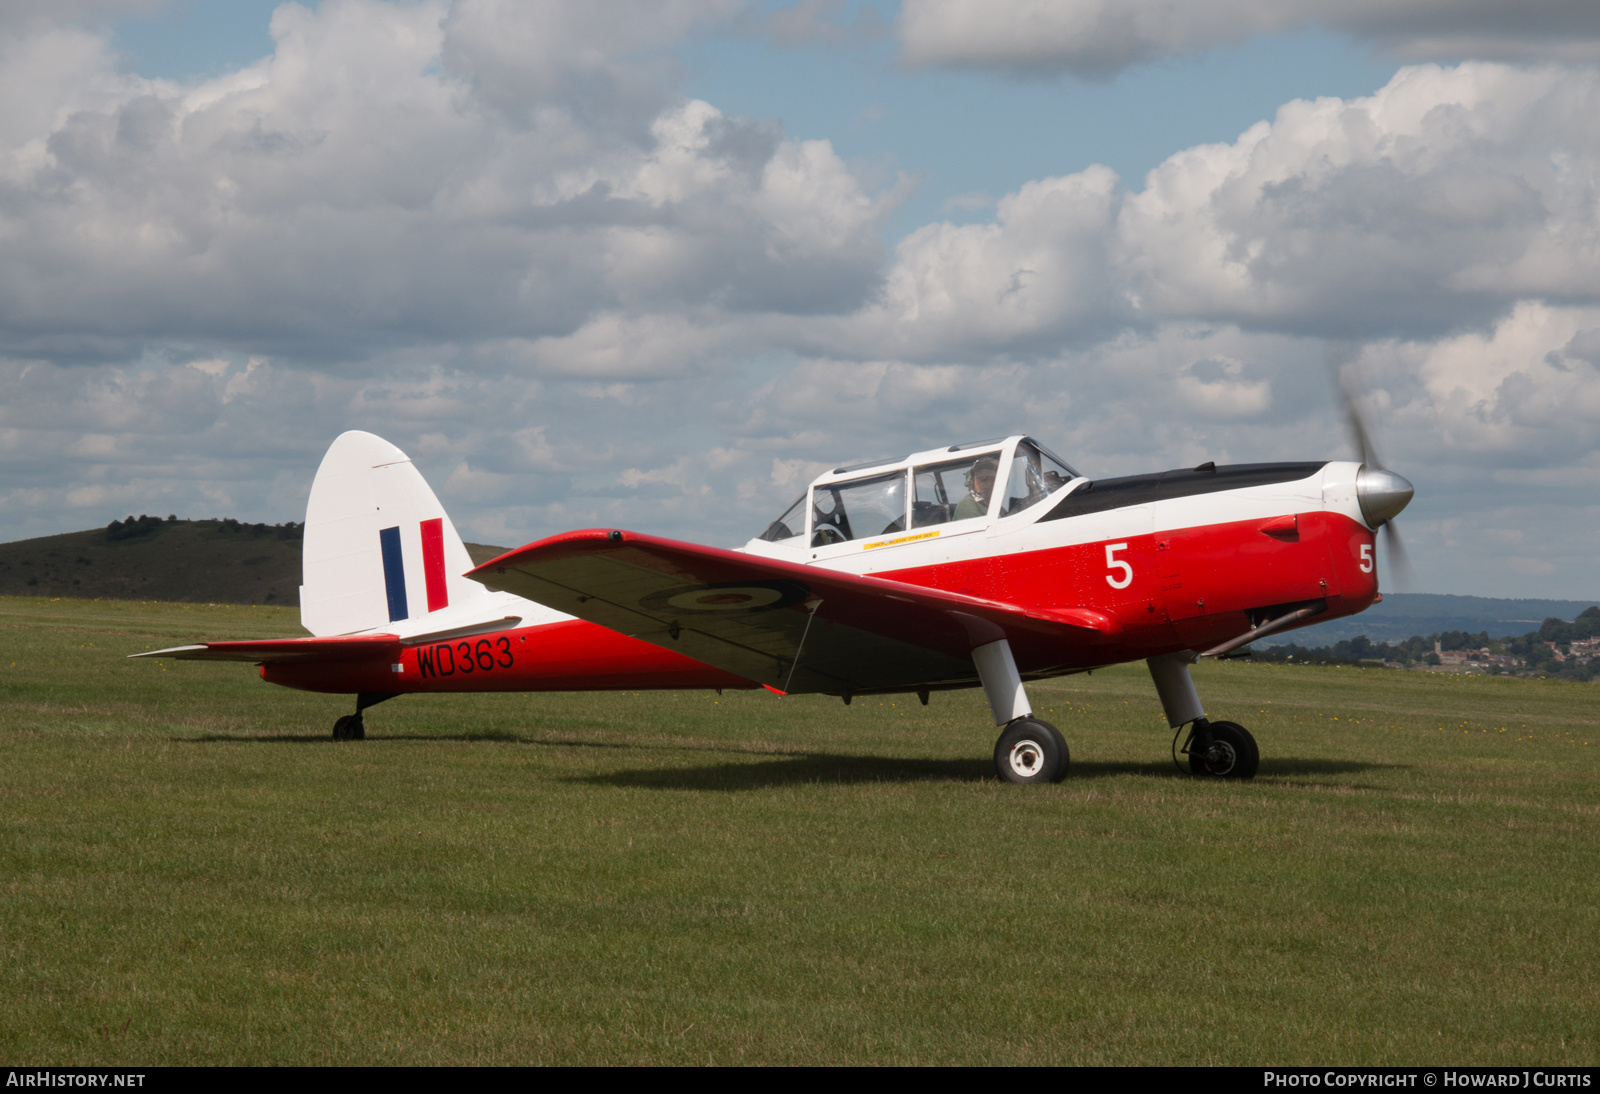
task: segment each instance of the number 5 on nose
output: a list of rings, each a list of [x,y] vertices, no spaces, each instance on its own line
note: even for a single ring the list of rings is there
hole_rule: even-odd
[[[1123,572],[1120,580],[1108,573],[1105,579],[1110,586],[1115,589],[1125,589],[1130,585],[1133,578],[1133,570],[1129,562],[1115,558],[1115,552],[1126,549],[1128,545],[1124,543],[1108,544],[1106,548],[1106,561],[1108,570],[1114,571],[1119,569]]]

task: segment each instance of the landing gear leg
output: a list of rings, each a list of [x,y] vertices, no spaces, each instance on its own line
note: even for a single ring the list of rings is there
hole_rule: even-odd
[[[365,709],[394,697],[401,693],[359,693],[357,697],[357,708],[354,714],[340,717],[334,724],[332,734],[334,740],[363,740],[365,736],[363,714]]]
[[[1069,766],[1069,754],[1065,740],[1055,727],[1034,717],[1008,642],[1003,639],[973,649],[972,655],[991,707],[995,723],[1004,727],[995,747],[994,760],[997,773],[1003,781],[1018,783],[1056,782],[1066,776]]]
[[[1253,737],[1241,726],[1233,722],[1208,720],[1188,672],[1188,665],[1196,659],[1192,652],[1184,651],[1148,659],[1147,663],[1171,727],[1176,730],[1187,724],[1191,730],[1182,750],[1188,757],[1192,774],[1239,779],[1253,779],[1259,767],[1259,751]]]

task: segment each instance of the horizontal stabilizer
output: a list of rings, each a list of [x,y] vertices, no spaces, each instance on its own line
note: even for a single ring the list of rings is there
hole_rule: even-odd
[[[620,531],[588,530],[557,535],[500,556],[466,575],[492,589],[507,591],[788,693],[898,690],[927,685],[976,683],[978,674],[969,654],[975,647],[1006,638],[1023,673],[1044,673],[1104,661],[1088,654],[1121,629],[1115,618],[1089,609],[1058,609],[1043,617],[1007,604],[931,588]]]
[[[402,641],[406,647],[514,629],[521,624],[523,617],[516,615],[509,615],[441,630],[422,633],[405,635]]]
[[[396,635],[386,634],[342,637],[317,637],[200,643],[129,655],[134,658],[153,657],[188,660],[264,663],[305,662],[350,662],[398,656],[401,647]]]

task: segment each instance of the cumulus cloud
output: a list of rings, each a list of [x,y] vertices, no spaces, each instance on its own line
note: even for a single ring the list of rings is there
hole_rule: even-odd
[[[790,142],[772,125],[726,117],[707,103],[675,99],[665,90],[598,95],[594,82],[628,81],[619,53],[659,43],[718,4],[646,6],[633,21],[584,14],[582,5],[384,4],[371,0],[330,0],[315,12],[287,3],[273,14],[274,54],[253,67],[192,86],[115,75],[102,41],[79,32],[49,31],[7,43],[15,72],[62,71],[5,113],[10,139],[0,151],[0,311],[8,350],[116,358],[151,340],[228,345],[266,353],[354,355],[374,342],[565,337],[608,310],[716,307],[811,314],[855,308],[876,283],[883,252],[877,231],[895,196],[865,193],[826,141]],[[534,40],[557,61],[514,68],[538,86],[511,86],[510,56]]]
[[[1600,332],[1600,307],[1560,307],[1525,301],[1487,332],[1471,332],[1431,341],[1375,343],[1366,348],[1362,363],[1392,383],[1379,389],[1385,413],[1404,435],[1426,441],[1408,446],[1411,457],[1441,459],[1470,478],[1493,477],[1504,483],[1556,485],[1600,450]]]
[[[1311,0],[1214,0],[1175,4],[1162,0],[904,0],[897,24],[904,62],[913,67],[940,65],[1041,73],[1065,71],[1100,79],[1138,62],[1236,44],[1256,35],[1316,26],[1364,40],[1394,55],[1413,60],[1475,58],[1585,61],[1600,58],[1600,9],[1585,0],[1357,0],[1332,5]]]
[[[605,4],[576,4],[550,0],[459,0],[448,9],[441,59],[473,87],[477,99],[516,118],[531,119],[547,111],[574,117],[591,126],[626,129],[647,121],[668,102],[670,62],[655,51],[677,42],[697,26],[728,19],[744,10],[746,0],[610,0]]]
[[[1595,217],[1600,175],[1600,76],[1594,69],[1518,69],[1477,63],[1446,69],[1427,65],[1401,70],[1387,86],[1366,99],[1294,101],[1229,145],[1200,145],[1173,156],[1151,173],[1142,192],[1128,196],[1118,215],[1118,261],[1141,308],[1163,315],[1190,315],[1339,336],[1440,332],[1504,310],[1523,297],[1600,300],[1600,222]]]
[[[1119,201],[1116,173],[1099,165],[1074,175],[1031,182],[999,201],[993,222],[963,225],[937,223],[917,229],[901,241],[879,299],[850,319],[826,327],[840,347],[919,360],[964,360],[1031,347],[1050,346],[1113,329],[1128,318],[1107,279],[1114,212]]]
[[[1001,200],[989,222],[925,225],[901,240],[877,300],[854,314],[812,327],[816,344],[828,352],[935,362],[1035,356],[1108,337],[1123,328],[1186,318],[1263,330],[1355,340],[1433,337],[1491,323],[1524,299],[1600,303],[1600,73],[1593,69],[1537,68],[1471,63],[1449,68],[1427,65],[1404,69],[1368,98],[1294,100],[1229,144],[1199,145],[1174,154],[1129,193],[1106,167],[1029,183]]]

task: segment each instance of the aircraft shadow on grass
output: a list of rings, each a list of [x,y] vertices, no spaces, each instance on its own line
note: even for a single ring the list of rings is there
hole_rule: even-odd
[[[766,756],[796,756],[802,753],[764,747],[754,748],[728,744],[701,742],[672,742],[632,739],[608,740],[539,736],[507,731],[490,731],[444,734],[412,733],[366,733],[364,741],[372,745],[454,742],[637,751],[708,752],[722,754],[746,754]],[[247,743],[336,744],[324,731],[311,733],[212,733],[171,737],[175,743]]]
[[[978,782],[994,780],[993,764],[984,758],[938,760],[821,753],[783,752],[715,743],[679,743],[556,738],[506,733],[487,732],[440,735],[368,735],[366,746],[432,742],[497,743],[555,748],[597,749],[636,752],[660,751],[750,755],[761,759],[682,767],[642,768],[573,777],[572,781],[622,788],[712,790],[747,790],[806,784],[904,783],[929,781]],[[1257,778],[1275,780],[1356,773],[1404,766],[1312,758],[1279,758],[1263,761]],[[1193,778],[1169,762],[1077,762],[1072,763],[1069,781],[1130,775],[1164,778]],[[184,743],[246,743],[335,744],[324,734],[212,734],[173,738]]]
[[[748,790],[800,784],[848,784],[878,782],[902,783],[928,781],[972,782],[995,781],[993,764],[986,759],[956,760],[932,760],[827,754],[799,754],[743,763],[736,762],[680,768],[636,769],[579,777],[572,781],[625,788],[715,790]],[[1194,776],[1167,763],[1073,762],[1067,782],[1126,775],[1190,779]],[[1279,759],[1260,775],[1273,778],[1353,773],[1388,766],[1340,761]]]

